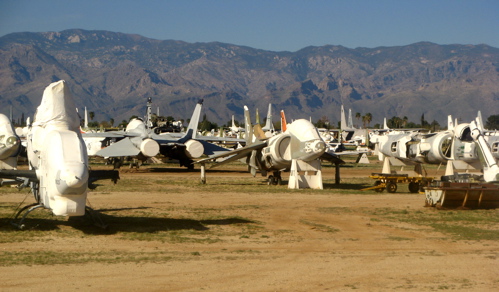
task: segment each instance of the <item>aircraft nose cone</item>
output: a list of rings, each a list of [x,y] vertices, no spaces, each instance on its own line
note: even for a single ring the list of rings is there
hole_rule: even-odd
[[[88,182],[88,172],[80,171],[82,172],[78,171],[66,170],[67,171],[62,171],[60,174],[60,179],[65,183],[68,188],[77,188],[81,187]]]
[[[325,142],[320,140],[313,140],[315,141],[310,141],[306,143],[305,148],[305,152],[308,153],[312,154],[313,153],[317,153],[324,152],[325,150]]]

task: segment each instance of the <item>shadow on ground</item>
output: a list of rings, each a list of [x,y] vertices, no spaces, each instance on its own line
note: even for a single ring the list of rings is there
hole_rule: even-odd
[[[85,233],[85,234],[102,235],[113,234],[122,232],[145,233],[153,233],[163,231],[192,230],[199,231],[208,231],[210,225],[222,225],[243,224],[256,223],[252,221],[240,218],[228,218],[208,220],[182,219],[148,216],[130,216],[128,215],[120,216],[118,212],[151,209],[148,207],[105,209],[95,211],[94,215],[87,214],[83,216],[65,218],[51,215],[48,210],[38,210],[35,212],[45,212],[36,216],[27,216],[23,223],[25,231],[34,230],[42,231],[59,230],[64,226],[69,226]],[[12,218],[0,215],[0,232],[10,232],[20,230],[11,224]],[[105,213],[113,211],[113,215]],[[98,220],[91,220],[97,216]]]

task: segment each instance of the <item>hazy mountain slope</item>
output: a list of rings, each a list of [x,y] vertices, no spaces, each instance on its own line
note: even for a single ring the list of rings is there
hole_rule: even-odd
[[[236,114],[236,119],[242,120],[242,106],[247,105],[252,109],[259,108],[261,118],[265,115],[269,102],[274,104],[274,114],[283,108],[289,118],[311,118],[315,121],[325,115],[334,125],[339,119],[339,105],[343,104],[354,112],[373,113],[373,124],[381,122],[383,117],[406,116],[417,123],[423,113],[428,121],[435,119],[443,124],[450,113],[465,121],[470,120],[480,109],[484,117],[499,113],[499,49],[484,45],[440,45],[429,43],[418,43],[407,46],[351,49],[339,46],[308,47],[296,52],[274,52],[221,43],[189,43],[168,40],[164,41],[149,39],[141,36],[103,31],[68,30],[60,32],[10,34],[0,38],[0,111],[7,113],[9,105],[13,107],[16,116],[33,114],[41,98],[43,90],[50,82],[60,79],[68,81],[79,107],[87,106],[88,110],[96,112],[96,120],[106,120],[112,117],[117,121],[144,114],[147,97],[152,97],[154,109],[159,106],[161,115],[171,115],[177,118],[189,118],[196,102],[202,97],[205,101],[204,111],[209,120],[222,124],[230,120],[232,114]]]

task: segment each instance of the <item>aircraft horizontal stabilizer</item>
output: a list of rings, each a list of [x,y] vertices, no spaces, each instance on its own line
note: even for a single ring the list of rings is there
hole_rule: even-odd
[[[104,157],[113,157],[130,156],[134,156],[139,155],[140,151],[132,142],[129,138],[125,138],[103,149],[99,150],[96,154],[96,155]]]

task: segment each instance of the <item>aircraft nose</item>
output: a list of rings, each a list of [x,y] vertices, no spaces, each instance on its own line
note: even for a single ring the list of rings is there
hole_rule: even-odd
[[[73,189],[82,187],[83,185],[87,184],[88,180],[88,172],[82,170],[80,171],[77,169],[67,169],[62,171],[61,170],[59,177],[61,181],[63,181],[66,186]]]
[[[325,142],[321,140],[314,140],[306,143],[305,148],[305,152],[308,153],[317,153],[324,152],[326,145],[325,147]]]

